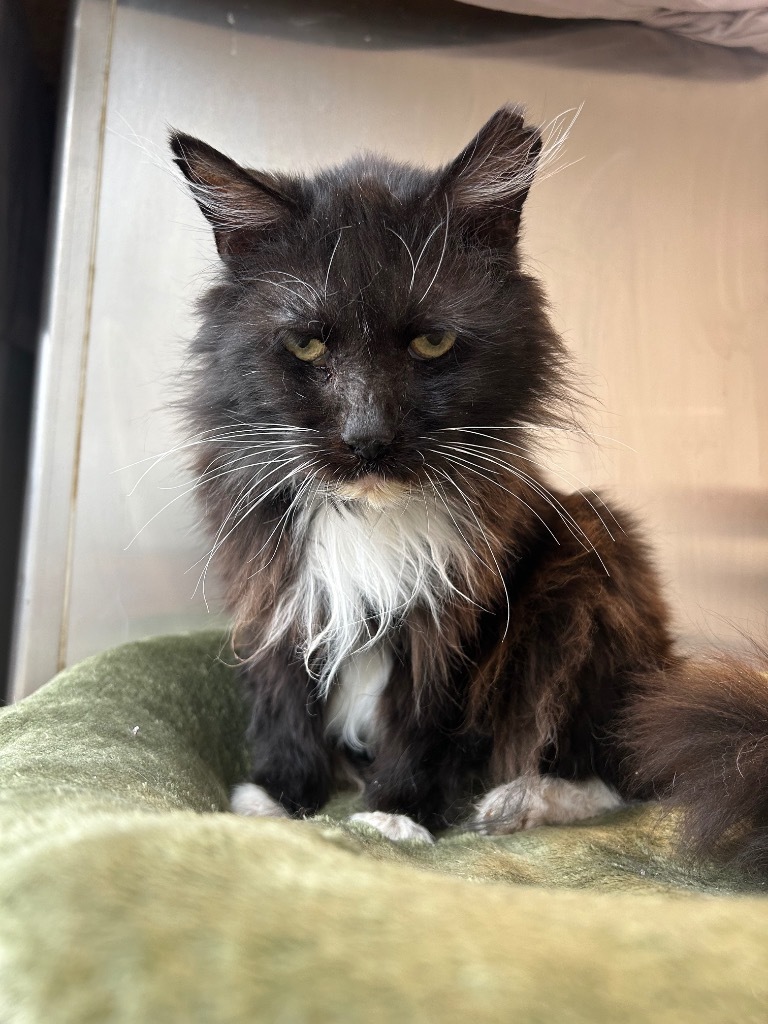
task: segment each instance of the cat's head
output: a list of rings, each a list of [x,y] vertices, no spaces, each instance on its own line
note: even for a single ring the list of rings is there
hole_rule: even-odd
[[[521,212],[540,156],[541,137],[516,107],[500,109],[456,158],[436,171],[365,156],[309,177],[245,169],[203,142],[176,132],[170,139],[175,158],[215,236],[224,274],[202,302],[203,325],[194,347],[200,357],[191,405],[196,425],[213,433],[242,425],[303,429],[314,451],[310,472],[344,497],[396,494],[414,483],[424,483],[422,466],[440,464],[447,473],[454,469],[437,448],[454,428],[492,429],[545,421],[562,386],[562,348],[548,321],[539,287],[522,269],[518,249]]]

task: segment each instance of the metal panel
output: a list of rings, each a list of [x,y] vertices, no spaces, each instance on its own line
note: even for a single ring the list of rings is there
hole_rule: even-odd
[[[172,172],[164,144],[167,124],[182,128],[255,166],[311,169],[368,147],[431,164],[451,157],[498,104],[523,101],[538,122],[584,103],[567,148],[567,168],[535,186],[527,208],[525,250],[552,295],[556,318],[586,372],[594,398],[588,417],[595,434],[611,436],[597,448],[566,442],[563,467],[640,509],[649,523],[685,636],[703,631],[731,640],[736,626],[761,627],[768,602],[767,412],[759,388],[768,376],[768,61],[748,52],[720,50],[629,25],[545,24],[424,0],[403,10],[382,4],[318,3],[117,3],[110,51],[109,7],[94,0],[80,3],[62,168],[64,172],[46,366],[41,385],[22,615],[17,628],[16,693],[29,692],[59,667],[124,639],[213,623],[189,568],[206,550],[183,490],[161,490],[184,480],[180,459],[168,458],[136,484],[148,462],[121,473],[112,471],[172,447],[180,439],[169,407],[183,364],[183,340],[193,333],[192,302],[217,265],[207,227]],[[93,230],[94,278],[86,288],[90,224]],[[65,523],[74,494],[71,544]],[[97,133],[102,99],[105,133]]]
[[[45,243],[47,203],[47,168],[50,157],[52,118],[43,84],[32,58],[29,40],[19,10],[7,0],[0,0],[0,495],[0,535],[4,539],[0,551],[0,703],[5,700],[24,489],[34,361],[42,280],[41,261]]]
[[[104,102],[107,79],[113,8],[99,0],[82,0],[72,23],[68,77],[58,141],[57,190],[47,281],[47,298],[39,349],[32,440],[11,671],[11,693],[18,698],[45,682],[64,662],[70,588],[71,544],[79,469],[79,445],[84,378],[93,285],[93,246],[98,209]]]

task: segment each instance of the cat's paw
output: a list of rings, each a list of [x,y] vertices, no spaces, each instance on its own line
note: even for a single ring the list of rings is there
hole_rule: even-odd
[[[375,811],[373,812],[359,812],[351,815],[348,820],[361,822],[370,826],[392,841],[399,841],[410,840],[430,844],[434,844],[434,838],[428,830],[415,822],[406,815]]]
[[[472,824],[476,831],[488,835],[501,835],[549,824],[565,824],[587,819],[621,806],[622,802],[619,796],[599,779],[595,779],[573,782],[552,776],[519,778],[490,790],[477,805]]]
[[[478,832],[486,835],[505,834],[533,827],[543,823],[546,813],[546,805],[540,793],[527,780],[518,779],[497,787],[488,792],[476,806],[473,824]]]
[[[230,805],[232,812],[238,815],[252,817],[270,817],[285,818],[290,817],[287,811],[260,786],[250,783],[241,783],[234,787],[231,794]]]

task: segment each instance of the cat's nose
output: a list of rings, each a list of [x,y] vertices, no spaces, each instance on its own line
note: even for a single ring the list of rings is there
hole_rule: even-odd
[[[368,462],[376,460],[387,450],[394,438],[394,433],[382,422],[358,421],[347,424],[341,435],[343,441],[352,452],[360,459]]]
[[[361,435],[342,435],[342,439],[354,454],[363,461],[374,461],[386,451],[393,439],[393,435],[384,437]]]

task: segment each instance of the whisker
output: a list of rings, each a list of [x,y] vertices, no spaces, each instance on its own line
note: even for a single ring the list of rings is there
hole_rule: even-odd
[[[508,468],[509,473],[524,482],[555,511],[571,534],[586,551],[589,543],[585,533],[566,510],[558,507],[554,500],[550,500],[549,493],[538,488],[524,479],[512,469]],[[453,462],[466,468],[511,494],[515,493],[502,486],[491,474],[497,472],[493,470],[481,471],[477,466],[460,456],[442,453]],[[545,522],[532,507],[528,506],[546,527],[559,544],[559,541]]]
[[[194,591],[192,595],[194,597],[202,583],[202,592],[207,608],[207,600],[205,596],[205,580],[208,569],[216,553],[242,522],[252,514],[254,510],[273,493],[283,487],[288,480],[311,464],[311,460],[292,470],[273,485],[265,492],[261,493],[258,498],[247,507],[245,511],[224,536],[219,536],[231,515],[231,510],[226,518],[208,555],[207,560]],[[198,564],[203,559],[199,559],[194,565]],[[282,468],[282,465],[276,468]]]
[[[434,283],[439,273],[446,253],[449,229],[450,213],[450,206],[447,194],[445,198],[446,206],[446,210],[445,229],[443,246],[436,270],[425,291],[418,301],[419,305],[426,297]]]
[[[269,274],[277,274],[285,277],[307,288],[312,294],[318,302],[321,300],[321,295],[313,285],[291,273],[279,270],[270,270]]]
[[[479,529],[493,561],[504,592],[506,604],[506,622],[502,642],[506,639],[509,628],[511,616],[511,608],[509,595],[503,575],[490,542],[480,520],[475,513],[468,498],[451,476],[438,468],[433,466],[432,468],[440,475],[444,477],[457,491],[469,510]]]
[[[528,485],[555,511],[575,540],[586,550],[590,550],[598,560],[606,575],[611,576],[601,556],[591,540],[583,529],[568,511],[561,506],[557,507],[559,503],[549,493],[546,489],[523,479],[512,467],[508,467],[510,473]],[[492,477],[480,471],[477,467],[458,456],[442,452],[443,456],[461,465],[504,490],[509,490]],[[560,543],[550,528],[532,507],[527,505],[558,543]],[[514,492],[507,492],[514,495]]]
[[[436,226],[432,230],[425,241],[416,260],[414,270],[414,277],[417,270],[431,240],[437,232],[443,225],[444,221],[440,220]]]
[[[160,454],[147,457],[110,472],[110,475],[130,469],[148,462],[152,463],[129,492],[129,497],[139,484],[155,465],[167,458],[189,448],[211,443],[218,440],[224,443],[249,443],[249,439],[242,434],[237,437],[208,438],[177,445]]]
[[[521,504],[529,510],[541,523],[550,534],[555,542],[559,545],[560,541],[546,522],[536,510],[531,506],[517,493],[505,487],[492,477],[484,473],[464,460],[459,460],[459,457],[450,455],[446,452],[443,452],[432,449],[432,453],[445,458],[453,459],[459,464],[463,464],[468,468],[474,471],[479,476],[487,480],[516,499]]]
[[[502,438],[497,438],[485,432],[468,428],[442,428],[449,430],[457,429],[470,434],[489,439],[508,448],[514,449],[513,455],[517,459],[528,462],[540,469],[566,481],[571,480],[575,481],[583,491],[588,492],[602,507],[611,519],[618,530],[624,532],[623,528],[614,515],[612,511],[599,494],[594,491],[586,482],[577,475],[560,467],[555,468],[544,465],[529,455],[517,454],[529,451],[522,446],[517,445]],[[593,503],[582,493],[585,501],[605,528],[612,540],[614,539],[600,513]],[[487,445],[475,445],[466,441],[462,441],[463,445],[483,451],[489,450]]]
[[[185,571],[190,571],[198,565],[207,557],[212,558],[218,549],[232,533],[241,520],[240,519],[224,537],[220,536],[242,499],[238,499],[230,508],[214,539],[213,546],[207,554],[202,556]],[[248,496],[269,478],[284,467],[305,457],[305,452],[295,456],[271,461],[278,462],[274,469],[256,476],[249,488],[247,482],[245,496],[247,501]],[[287,477],[283,477],[260,494],[249,510],[248,514],[264,500],[281,487],[291,474]]]
[[[452,511],[444,489],[439,481],[433,480],[425,464],[422,469],[443,504],[457,531],[464,541],[467,548],[478,560],[483,565],[491,571],[493,571],[491,567],[486,560],[482,558],[474,546],[467,538],[458,523]],[[484,611],[488,610],[457,588],[455,588],[457,593],[471,604]]]
[[[312,444],[302,445],[292,445],[286,444],[283,448],[271,447],[265,451],[258,452],[250,450],[244,455],[226,462],[221,466],[216,467],[216,463],[225,458],[229,453],[221,453],[215,457],[195,480],[197,486],[214,481],[228,475],[249,469],[272,464],[274,459],[243,465],[249,459],[257,455],[261,456],[274,454],[283,455],[289,452],[293,452],[298,448],[314,448]],[[186,485],[182,483],[177,485],[159,488],[161,490],[177,489]]]
[[[342,237],[343,231],[352,227],[352,225],[347,225],[339,229],[339,234],[331,255],[326,273],[323,290],[323,295],[327,300],[327,292],[329,279],[332,265]]]
[[[311,473],[299,488],[295,495],[260,549],[247,560],[253,562],[266,547],[282,523],[282,527],[274,548],[273,552],[268,561],[247,578],[251,579],[270,565],[276,554],[291,515],[296,509],[312,483],[317,479],[317,473]],[[315,462],[311,468],[319,464]]]
[[[412,253],[407,243],[400,234],[388,226],[384,229],[396,236],[405,248],[412,266],[412,275],[409,287],[409,295],[413,287],[416,271],[416,264],[414,261]]]
[[[446,431],[475,430],[511,430],[537,432],[564,432],[569,434],[575,439],[581,439],[586,443],[592,443],[595,438],[608,441],[637,454],[637,449],[618,439],[599,433],[588,431],[584,428],[560,426],[552,424],[541,424],[524,423],[515,425],[468,425],[464,427],[455,427],[439,428]]]
[[[238,443],[251,436],[292,430],[319,433],[313,428],[297,427],[286,425],[268,424],[258,427],[244,424],[240,429],[217,433],[221,427],[211,428],[192,435],[165,451],[156,455],[148,456],[137,461],[110,471],[110,476],[149,462],[158,463],[168,457],[188,448],[216,442],[229,442]]]
[[[172,505],[197,489],[197,483],[192,483],[186,490],[172,499],[158,511],[144,524],[123,549],[124,551],[128,551],[138,538],[151,524],[156,519],[167,509]]]
[[[509,472],[522,482],[526,484],[555,509],[566,524],[570,523],[582,536],[586,537],[585,532],[572,515],[559,500],[542,482],[506,462],[488,454],[487,450],[473,451],[461,446],[453,445],[449,450],[462,453],[476,459],[480,459]],[[610,539],[614,542],[614,538],[599,515],[595,513],[605,529]],[[449,446],[441,446],[448,450]]]
[[[295,297],[302,305],[311,305],[309,298],[303,295],[286,285],[279,282],[273,281],[268,278],[260,277],[256,278],[249,278],[248,283],[263,283],[287,292]]]

